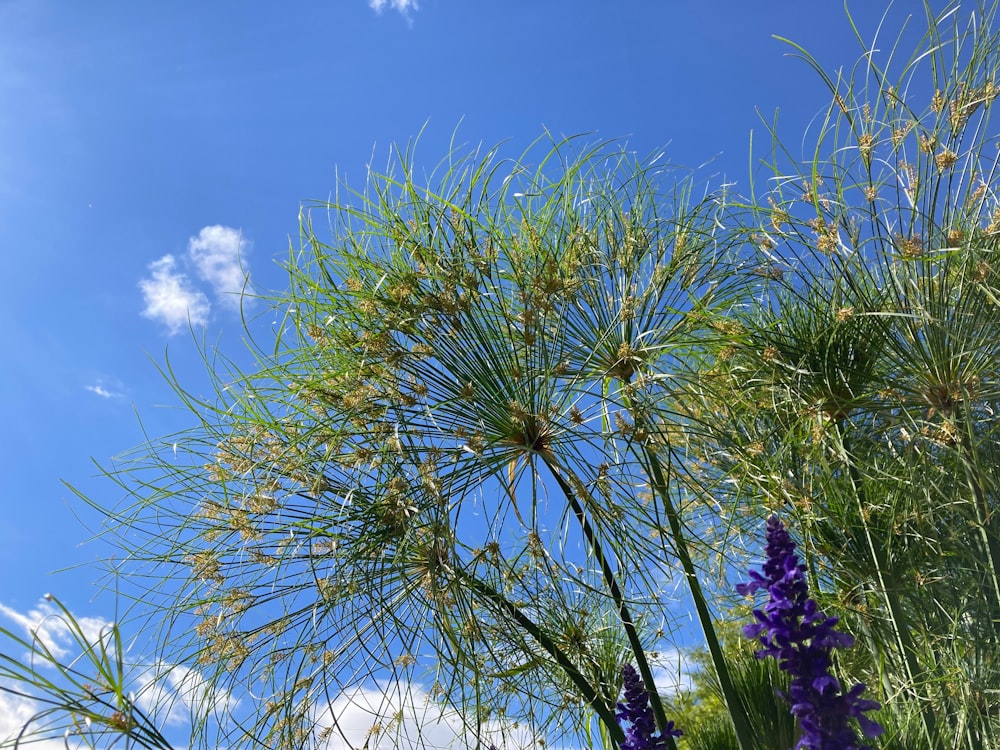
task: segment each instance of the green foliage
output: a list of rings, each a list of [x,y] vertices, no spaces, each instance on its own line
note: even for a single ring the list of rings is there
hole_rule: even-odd
[[[754,728],[751,747],[755,750],[786,750],[796,744],[795,722],[779,693],[787,687],[788,679],[773,659],[757,660],[755,643],[743,637],[734,623],[720,623],[718,629],[721,634],[730,675],[745,708],[749,722]],[[692,685],[670,698],[668,710],[685,732],[685,746],[691,750],[739,750],[740,746],[736,737],[716,671],[709,653],[704,649],[696,649],[689,656],[692,666]]]
[[[413,151],[399,152],[387,174],[370,174],[365,193],[349,193],[328,207],[333,240],[321,240],[312,228],[316,209],[303,214],[303,249],[290,257],[291,293],[280,298],[290,331],[253,374],[220,377],[216,402],[189,402],[203,420],[197,431],[143,448],[115,474],[136,501],[112,513],[112,529],[124,531],[132,564],[155,564],[178,584],[160,589],[173,658],[194,658],[221,690],[244,684],[265,685],[254,737],[225,739],[295,747],[316,738],[316,716],[334,695],[367,679],[426,680],[432,695],[466,718],[485,743],[503,722],[520,721],[545,734],[593,736],[595,715],[608,741],[622,735],[614,716],[623,661],[633,661],[652,689],[652,672],[645,654],[662,641],[663,601],[679,557],[703,609],[709,640],[715,637],[695,564],[712,545],[685,531],[702,523],[678,505],[663,468],[672,460],[669,435],[684,423],[669,407],[705,344],[705,322],[727,299],[728,285],[715,200],[691,201],[689,179],[632,157],[610,144],[582,148],[570,140],[538,144],[515,162],[500,159],[497,151],[453,153],[430,189],[415,183]],[[173,443],[188,451],[183,462],[174,461]]]
[[[989,121],[997,89],[998,47],[991,7],[969,21],[950,10],[930,23],[925,48],[893,77],[867,57],[849,79],[827,80],[833,98],[812,159],[803,164],[790,159],[776,139],[767,193],[749,206],[759,218],[746,232],[765,271],[753,287],[756,303],[726,321],[734,333],[699,404],[719,429],[701,434],[711,476],[724,477],[726,514],[737,518],[753,503],[796,521],[815,586],[859,638],[845,671],[883,689],[886,747],[996,747],[997,719],[1000,528],[997,518],[997,296],[998,238],[994,145]]]

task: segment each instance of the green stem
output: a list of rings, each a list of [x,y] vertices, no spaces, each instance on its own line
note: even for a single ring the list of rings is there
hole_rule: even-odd
[[[556,467],[548,458],[543,456],[545,464],[559,485],[571,508],[580,526],[586,540],[601,569],[603,578],[616,607],[637,663],[638,670],[649,695],[657,725],[670,750],[675,750],[675,743],[672,736],[667,733],[666,729],[668,721],[653,678],[650,666],[633,620],[622,592],[601,545],[588,518],[575,493]]]
[[[974,454],[970,435],[971,427],[959,405],[955,407],[955,417],[960,438],[960,457],[967,483],[973,495],[976,512],[976,522],[989,557],[989,573],[991,585],[991,608],[995,618],[1000,611],[1000,543],[994,534],[990,533],[991,513],[985,495],[981,479],[975,470],[973,458]]]
[[[880,589],[884,597],[890,614],[891,626],[897,642],[897,646],[903,659],[913,697],[921,706],[920,714],[928,747],[937,747],[935,740],[937,736],[935,716],[917,691],[917,680],[922,671],[917,660],[916,648],[910,635],[911,627],[908,618],[896,592],[896,585],[888,585],[891,574],[891,566],[874,537],[869,524],[865,519],[864,505],[862,499],[862,480],[857,468],[848,453],[838,429],[839,445],[842,460],[846,463],[852,487],[852,493],[858,509],[859,516]]]
[[[487,599],[503,613],[509,616],[534,639],[557,662],[564,672],[598,716],[615,742],[619,744],[625,741],[625,735],[618,724],[613,708],[606,705],[593,687],[579,670],[554,641],[550,638],[525,614],[498,591],[460,568],[456,568],[456,575],[475,592]]]
[[[679,514],[670,497],[666,480],[662,467],[654,452],[644,445],[645,459],[648,465],[654,491],[661,501],[668,520],[676,554],[686,577],[702,630],[718,676],[719,684],[731,718],[739,746],[743,750],[751,750],[757,746],[746,709],[729,673],[726,659],[714,628],[713,619],[688,548]]]
[[[670,496],[666,477],[656,453],[643,443],[642,449],[653,491],[661,502],[669,524],[675,552],[684,572],[702,630],[717,673],[720,688],[727,706],[739,747],[743,750],[753,750],[757,745],[746,708],[732,680],[724,653],[715,630],[713,619],[686,541],[680,516]],[[626,388],[622,388],[623,401],[631,414],[637,428],[648,429],[641,416],[633,406]]]

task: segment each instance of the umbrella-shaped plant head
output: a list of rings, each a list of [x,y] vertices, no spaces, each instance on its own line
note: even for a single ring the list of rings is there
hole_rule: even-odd
[[[286,331],[259,371],[220,386],[217,401],[192,404],[204,418],[183,469],[161,457],[155,445],[117,476],[132,491],[146,468],[157,475],[139,493],[143,500],[115,513],[116,522],[149,540],[134,556],[173,570],[178,584],[164,599],[173,627],[167,643],[190,653],[223,685],[254,684],[267,695],[255,725],[268,742],[299,742],[317,730],[338,731],[327,707],[359,684],[416,683],[484,739],[517,721],[538,731],[589,733],[599,726],[609,741],[620,741],[615,713],[622,663],[633,660],[651,693],[654,687],[647,655],[673,626],[657,597],[671,579],[679,546],[691,562],[677,509],[670,507],[666,466],[673,390],[685,382],[687,354],[701,348],[704,324],[734,278],[722,261],[716,200],[693,200],[690,179],[655,160],[639,160],[612,142],[593,147],[571,139],[540,142],[516,160],[503,159],[499,150],[454,151],[430,176],[420,179],[414,151],[398,152],[385,173],[372,172],[360,193],[342,185],[338,200],[303,212],[302,246],[290,255],[291,292],[276,302],[287,310]],[[166,534],[155,518],[171,507],[181,526]],[[680,538],[663,532],[667,506]],[[385,716],[381,731],[399,730],[401,722]],[[653,700],[659,723],[667,724],[659,701]]]

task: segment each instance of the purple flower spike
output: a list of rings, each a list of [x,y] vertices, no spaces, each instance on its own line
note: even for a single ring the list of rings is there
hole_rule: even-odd
[[[668,721],[664,735],[656,736],[656,727],[655,718],[649,702],[649,697],[641,679],[632,665],[626,664],[622,669],[624,688],[624,701],[618,704],[616,717],[620,723],[626,722],[630,725],[625,731],[626,739],[621,745],[621,750],[664,750],[668,747],[666,736],[678,737],[682,735],[682,731],[674,728],[674,721]]]
[[[830,673],[832,649],[853,646],[853,637],[835,630],[839,618],[824,616],[813,599],[809,598],[804,565],[799,564],[795,543],[776,516],[771,516],[767,522],[766,560],[763,572],[749,571],[750,581],[737,586],[737,592],[748,596],[760,589],[767,590],[769,598],[764,608],[752,611],[757,621],[744,627],[744,635],[758,640],[762,647],[757,653],[758,658],[771,656],[778,660],[781,669],[791,676],[790,687],[784,697],[801,726],[802,735],[794,750],[870,750],[869,746],[861,745],[850,719],[856,719],[865,738],[880,736],[884,730],[879,724],[865,716],[865,712],[878,709],[881,704],[861,697],[866,685],[858,684],[844,693],[838,680]]]

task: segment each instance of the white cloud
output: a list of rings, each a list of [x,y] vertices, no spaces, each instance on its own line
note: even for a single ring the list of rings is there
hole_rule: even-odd
[[[663,695],[675,695],[683,690],[687,690],[693,688],[693,679],[692,672],[696,670],[697,666],[693,664],[690,658],[684,651],[674,648],[669,648],[659,652],[657,657],[652,664],[653,679],[659,693]]]
[[[380,684],[377,688],[360,688],[342,693],[316,717],[318,731],[327,730],[325,750],[352,750],[363,746],[371,750],[443,750],[447,748],[476,747],[475,738],[466,730],[457,712],[444,708],[436,702],[421,687],[405,682]],[[482,728],[487,747],[491,741],[497,746],[510,750],[538,746],[535,738],[526,727],[504,727],[494,721]]]
[[[369,0],[370,7],[378,13],[381,13],[386,6],[390,7],[406,16],[412,11],[418,10],[419,6],[416,0]]]
[[[0,745],[15,739],[24,729],[23,742],[38,750],[65,750],[66,745],[60,727],[58,739],[38,740],[36,732],[42,732],[50,737],[60,722],[68,718],[66,714],[49,714],[47,705],[16,693],[33,690],[32,686],[13,680],[6,680],[0,686]],[[0,603],[0,616],[13,623],[12,632],[23,629],[23,638],[30,643],[37,639],[56,659],[65,663],[71,654],[76,657],[80,650],[80,645],[61,611],[51,603],[43,601],[35,608],[22,612]],[[95,644],[113,623],[102,618],[78,617],[76,621],[87,644]],[[6,655],[36,669],[46,666],[46,660],[36,657],[29,662],[30,655],[27,651],[23,654],[12,653],[7,649],[12,643],[2,645]]]
[[[150,276],[139,281],[145,305],[142,315],[165,324],[171,336],[190,326],[206,325],[212,308],[209,299],[182,269],[181,264],[192,269],[197,278],[210,285],[216,297],[225,308],[238,309],[243,301],[242,294],[249,276],[240,255],[248,249],[250,243],[242,241],[240,230],[220,225],[204,226],[197,236],[189,237],[187,257],[168,254],[149,265]],[[98,396],[103,394],[91,388]]]
[[[126,672],[124,683],[126,689],[136,686],[136,703],[147,715],[154,716],[160,725],[189,725],[192,716],[234,708],[238,703],[227,691],[214,689],[199,671],[187,667],[158,663],[152,667],[142,667],[127,659],[123,665]],[[107,631],[114,623],[102,618],[74,617],[85,643],[71,631],[65,614],[49,601],[41,601],[37,607],[24,613],[0,603],[0,615],[15,624],[12,630],[23,629],[27,642],[37,638],[60,664],[88,670],[87,659],[80,665],[81,649],[88,644],[95,644],[103,638],[105,647],[111,646]],[[45,695],[46,691],[15,680],[0,681],[0,745],[14,737],[41,712],[40,720],[31,723],[30,731],[60,735],[71,715],[62,709],[49,714],[47,705],[7,690]],[[10,653],[6,645],[0,642],[0,649],[9,656],[35,668],[48,666],[46,660],[26,653],[22,655]],[[63,740],[38,742],[32,738],[32,747],[41,750],[66,749]],[[80,687],[67,685],[63,675],[54,672],[51,676],[56,686],[66,687],[72,695]],[[114,659],[114,649],[108,654]]]
[[[210,303],[204,294],[191,286],[186,275],[176,270],[176,261],[173,255],[167,255],[150,264],[151,278],[142,279],[139,283],[145,302],[144,316],[162,323],[167,326],[170,335],[178,334],[186,325],[205,325],[210,311]]]
[[[140,673],[136,680],[141,686],[136,695],[136,703],[146,714],[157,714],[165,724],[176,725],[189,723],[193,716],[202,715],[209,711],[215,713],[235,708],[239,702],[227,691],[214,688],[199,671],[184,666],[161,663]]]
[[[0,743],[15,738],[35,715],[44,708],[41,704],[23,697],[6,693],[0,691]],[[54,739],[40,742],[31,741],[30,747],[34,750],[65,750],[65,745],[63,741]]]
[[[44,600],[35,608],[24,614],[0,603],[0,613],[23,629],[27,640],[38,639],[59,660],[70,654],[69,646],[76,643],[69,625],[60,610]],[[102,618],[80,617],[75,619],[88,643],[96,643],[104,630],[114,623]]]
[[[121,398],[122,394],[116,391],[109,390],[103,386],[100,382],[94,384],[85,386],[86,390],[91,392],[98,396],[106,399]]]
[[[245,252],[250,244],[241,240],[241,232],[237,229],[219,225],[202,227],[197,237],[189,238],[189,255],[200,277],[211,285],[220,303],[233,308],[239,308],[242,294],[248,274],[241,263],[241,251]]]

